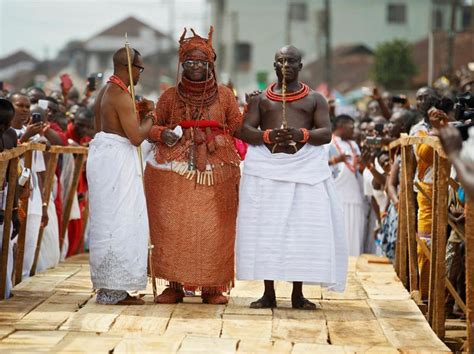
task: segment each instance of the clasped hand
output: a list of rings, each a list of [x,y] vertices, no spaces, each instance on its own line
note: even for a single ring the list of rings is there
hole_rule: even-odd
[[[293,145],[293,143],[298,142],[303,140],[303,133],[298,129],[289,127],[291,128],[287,128],[273,129],[269,135],[269,139],[273,144],[277,144],[281,146],[286,146]]]

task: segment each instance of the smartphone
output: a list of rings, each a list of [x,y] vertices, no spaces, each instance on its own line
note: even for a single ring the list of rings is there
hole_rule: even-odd
[[[60,77],[61,82],[63,90],[65,91],[69,91],[72,88],[73,84],[72,80],[69,74],[62,74]]]
[[[407,100],[406,96],[402,95],[397,95],[392,97],[392,102],[395,103],[404,104],[408,101]]]
[[[32,113],[32,124],[36,124],[42,122],[42,118],[40,113]]]
[[[91,92],[96,90],[96,78],[92,76],[91,76],[89,77],[88,78],[88,90]]]

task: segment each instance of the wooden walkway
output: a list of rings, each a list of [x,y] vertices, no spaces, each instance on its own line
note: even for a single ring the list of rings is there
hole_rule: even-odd
[[[261,282],[237,282],[227,306],[201,305],[199,297],[185,298],[185,303],[176,305],[154,305],[150,289],[145,297],[147,304],[143,306],[105,306],[96,304],[92,293],[87,255],[72,258],[53,269],[39,274],[18,285],[14,290],[14,297],[0,303],[0,352],[65,352],[142,353],[147,351],[160,353],[191,352],[216,353],[294,353],[446,353],[450,351],[434,334],[422,314],[398,279],[391,265],[369,262],[370,256],[351,259],[347,291],[342,294],[332,293],[315,286],[305,286],[305,295],[319,304],[320,308],[312,312],[291,310],[290,303],[291,284],[277,283],[278,309],[250,310],[248,304],[260,296],[263,288]]]

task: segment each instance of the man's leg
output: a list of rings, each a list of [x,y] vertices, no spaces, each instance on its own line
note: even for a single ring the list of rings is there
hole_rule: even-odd
[[[265,288],[263,296],[258,300],[251,303],[250,307],[253,308],[273,308],[277,307],[276,304],[276,298],[274,286],[274,281],[272,280],[265,280],[264,283]]]
[[[316,305],[305,298],[304,298],[302,290],[303,283],[301,282],[293,282],[292,301],[292,307],[296,309],[314,310],[316,309]]]

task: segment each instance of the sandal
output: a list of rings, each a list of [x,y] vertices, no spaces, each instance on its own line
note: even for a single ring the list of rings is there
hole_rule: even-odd
[[[316,304],[315,304],[302,296],[295,299],[292,298],[292,307],[293,309],[312,310],[316,310],[317,308]]]
[[[256,309],[275,308],[277,307],[276,301],[276,297],[268,297],[264,294],[261,298],[256,301],[255,301],[250,304],[250,308]]]
[[[156,303],[165,304],[174,304],[183,302],[184,294],[184,292],[173,288],[166,288],[162,293],[154,298],[154,302]]]
[[[202,302],[205,304],[218,305],[223,304],[227,304],[228,302],[228,298],[225,296],[221,294],[203,294],[201,295],[202,299]]]
[[[143,299],[130,296],[131,295],[127,294],[127,297],[124,299],[116,303],[115,305],[144,305],[145,303],[145,301]]]

